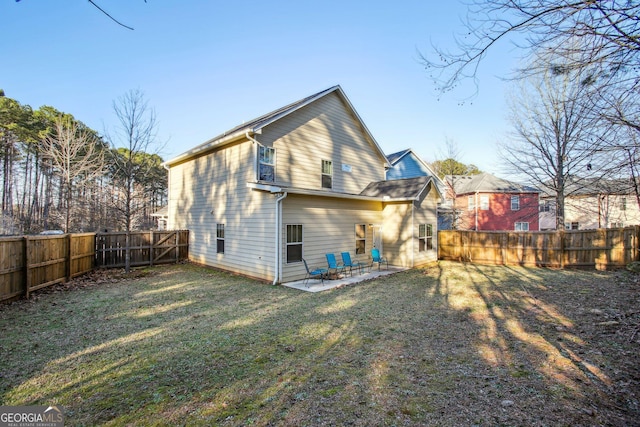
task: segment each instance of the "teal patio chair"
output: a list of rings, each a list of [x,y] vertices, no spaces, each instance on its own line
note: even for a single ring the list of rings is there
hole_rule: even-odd
[[[365,264],[357,261],[353,262],[351,258],[349,252],[341,252],[342,259],[344,267],[349,269],[351,276],[353,275],[353,269],[355,268],[359,269],[358,270],[360,274],[365,266]]]
[[[346,267],[342,265],[338,265],[334,254],[332,253],[327,253],[326,256],[328,267],[329,272],[333,271],[336,275],[337,274],[344,271]]]
[[[379,271],[380,271],[380,267],[382,263],[385,263],[388,270],[388,262],[385,258],[381,256],[379,249],[374,248],[371,252],[372,256],[372,263],[371,261],[370,270],[374,263],[377,263]]]
[[[309,279],[316,278],[320,278],[322,284],[323,284],[325,276],[327,275],[328,271],[327,269],[321,268],[310,269],[305,259],[302,259],[303,262],[306,270],[306,275],[304,283],[308,288],[308,283]]]

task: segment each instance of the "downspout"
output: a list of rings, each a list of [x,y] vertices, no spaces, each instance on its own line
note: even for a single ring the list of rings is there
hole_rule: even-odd
[[[276,193],[280,194],[275,201],[275,248],[274,253],[275,257],[274,268],[274,279],[271,285],[276,285],[280,277],[280,258],[281,250],[280,246],[281,224],[281,203],[288,195],[287,191],[283,193]],[[244,133],[246,138],[256,144],[256,148],[263,145],[250,135],[248,131]],[[258,172],[257,157],[257,150],[254,156],[254,170],[257,176]]]
[[[475,231],[479,231],[478,228],[478,205],[479,201],[478,196],[478,191],[476,191],[475,196]]]
[[[283,193],[280,193],[275,202],[276,203],[275,208],[275,222],[276,226],[275,231],[275,257],[274,280],[272,285],[277,285],[280,274],[280,259],[281,249],[280,245],[281,225],[281,208],[282,202],[288,195],[287,191]]]

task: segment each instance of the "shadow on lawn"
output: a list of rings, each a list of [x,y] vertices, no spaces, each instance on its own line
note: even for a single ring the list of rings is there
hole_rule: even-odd
[[[411,271],[321,294],[302,293],[192,266],[164,269],[151,280],[134,281],[66,295],[50,308],[64,321],[47,334],[67,334],[69,338],[52,341],[27,364],[19,363],[32,355],[34,341],[1,352],[10,363],[0,378],[3,404],[61,404],[67,409],[67,425],[93,424],[282,425],[402,425],[493,425],[503,423],[533,425],[611,423],[612,403],[604,393],[608,377],[576,354],[575,346],[584,346],[571,318],[551,301],[545,301],[543,291],[550,277],[569,278],[572,273],[530,269],[476,266],[443,262],[439,267]],[[48,317],[15,311],[18,325],[30,321],[32,328],[46,330]],[[7,319],[0,318],[3,328],[11,326]],[[36,304],[51,304],[47,298]]]

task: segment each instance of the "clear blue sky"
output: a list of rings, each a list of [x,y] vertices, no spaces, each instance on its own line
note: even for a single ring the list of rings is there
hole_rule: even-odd
[[[147,0],[96,0],[107,12],[136,30],[121,28],[86,1],[3,0],[0,4],[2,65],[0,69],[0,86],[8,96],[36,108],[46,104],[73,115],[101,133],[115,125],[112,102],[130,89],[141,89],[158,116],[160,140],[168,142],[161,155],[167,160],[243,122],[339,83],[384,151],[390,153],[411,147],[428,162],[444,156],[447,137],[457,143],[463,163],[474,163],[483,170],[500,174],[499,162],[494,153],[496,141],[504,139],[510,125],[506,120],[505,93],[508,83],[501,81],[517,60],[507,44],[492,52],[481,68],[479,93],[472,102],[459,105],[459,100],[473,93],[471,84],[438,100],[436,91],[419,59],[418,51],[430,53],[431,43],[453,47],[453,34],[461,31],[466,7],[455,1],[422,0],[386,2],[327,0],[321,2],[273,1]]]

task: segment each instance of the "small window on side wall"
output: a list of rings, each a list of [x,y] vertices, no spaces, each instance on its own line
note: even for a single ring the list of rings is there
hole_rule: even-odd
[[[216,252],[219,254],[224,254],[225,250],[225,228],[224,224],[217,224],[216,229]]]
[[[514,230],[517,231],[529,231],[529,223],[527,222],[516,222],[515,225]]]
[[[366,254],[366,224],[355,224],[355,243],[356,247],[355,250],[355,254]]]
[[[328,160],[322,160],[322,188],[326,188],[331,189],[332,187],[332,176],[333,174],[332,161]]]
[[[419,242],[418,251],[422,252],[430,250],[433,250],[433,224],[419,224]]]
[[[300,224],[295,224],[293,225],[287,225],[286,248],[287,263],[291,263],[302,262],[303,252],[303,226]]]

